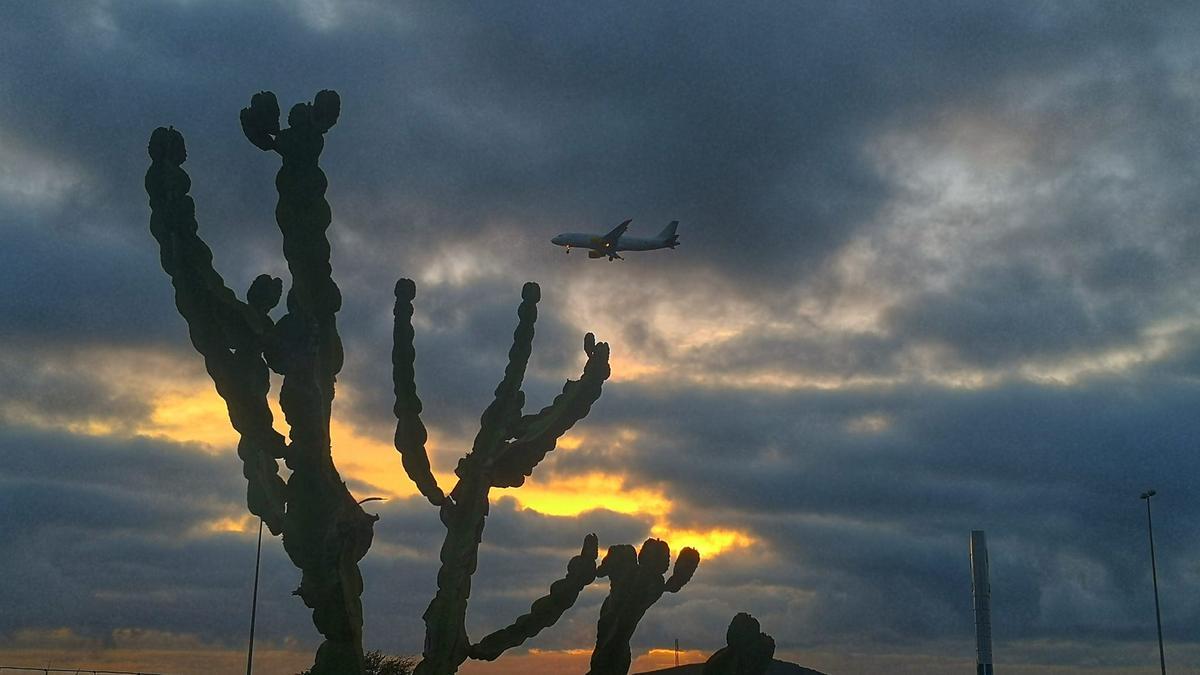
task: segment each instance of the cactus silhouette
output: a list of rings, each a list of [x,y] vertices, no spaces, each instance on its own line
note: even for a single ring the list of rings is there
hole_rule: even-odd
[[[765,675],[772,662],[775,649],[775,642],[768,634],[760,632],[760,623],[748,613],[738,613],[732,620],[727,630],[727,646],[716,651],[706,662],[701,675]]]
[[[535,602],[529,613],[472,646],[465,629],[467,606],[492,488],[519,487],[568,429],[588,414],[610,372],[608,345],[587,334],[583,342],[587,360],[580,380],[568,381],[551,404],[535,414],[521,415],[525,397],[521,387],[532,346],[540,288],[531,282],[524,286],[507,367],[491,403],[482,414],[480,428],[470,452],[459,461],[455,471],[458,481],[448,495],[441,490],[432,474],[425,447],[426,431],[420,419],[422,407],[415,388],[412,316],[416,284],[404,278],[395,287],[393,370],[397,423],[395,441],[407,474],[430,503],[438,507],[446,533],[440,554],[437,592],[423,616],[426,626],[425,648],[414,675],[450,675],[469,657],[491,660],[555,622],[573,603],[583,587],[595,580],[596,536],[586,537],[582,552],[569,563],[567,577],[552,584],[549,595]]]
[[[664,581],[664,576],[670,565],[670,553],[668,543],[652,538],[646,540],[638,553],[631,544],[611,546],[595,574],[599,577],[609,577],[610,593],[602,605],[598,622],[596,646],[591,657],[589,675],[626,675],[631,665],[630,641],[638,624],[649,608],[666,592],[676,593],[691,579],[701,559],[695,548],[685,547],[677,557],[672,575]]]
[[[342,298],[332,276],[327,230],[332,219],[325,195],[327,180],[318,163],[326,134],[338,120],[341,102],[334,91],[320,91],[310,103],[296,104],[288,114],[288,128],[280,128],[278,102],[271,92],[256,93],[241,114],[242,132],[257,148],[279,154],[276,217],[291,278],[283,315],[276,321],[269,315],[283,297],[283,280],[262,274],[253,280],[242,302],[214,269],[212,252],[198,234],[183,136],[173,128],[156,128],[149,141],[150,166],[144,179],[151,209],[150,230],[159,245],[161,265],[172,281],[177,308],[239,435],[238,451],[247,483],[247,507],[276,535],[281,535],[286,553],[302,574],[297,594],[312,611],[313,624],[324,637],[310,672],[314,675],[359,675],[364,672],[360,562],[372,543],[375,515],[367,514],[347,489],[331,459],[330,422],[336,379],[344,358],[336,321]],[[467,658],[493,660],[554,624],[596,577],[609,577],[611,590],[601,609],[591,674],[627,673],[630,663],[629,640],[646,610],[666,592],[677,592],[692,577],[700,557],[691,547],[680,552],[673,575],[664,581],[670,558],[668,544],[649,538],[638,554],[632,545],[612,546],[599,567],[597,535],[586,536],[580,553],[568,562],[566,575],[511,624],[471,644],[465,629],[466,612],[492,488],[519,487],[571,427],[589,413],[610,373],[608,345],[587,333],[582,344],[587,360],[579,380],[568,380],[552,404],[533,414],[521,414],[526,399],[521,387],[531,353],[540,292],[536,283],[524,284],[507,365],[470,451],[458,461],[454,489],[444,492],[432,473],[415,382],[414,314],[415,283],[403,278],[395,286],[392,363],[397,423],[394,440],[406,473],[426,500],[438,508],[446,533],[441,549],[436,593],[425,612],[425,649],[415,675],[452,675]],[[288,424],[290,441],[274,430],[268,397],[271,371],[283,376],[278,401]],[[278,470],[282,458],[291,472],[285,482]]]
[[[585,539],[581,553],[569,561],[567,576],[553,583],[548,594],[534,601],[529,613],[521,616],[512,624],[487,636],[470,647],[469,654],[470,658],[493,661],[506,650],[521,644],[558,620],[564,612],[573,605],[581,591],[596,579],[596,560],[598,553],[597,535],[590,534]]]
[[[365,513],[346,488],[331,460],[329,429],[335,379],[344,358],[334,316],[342,303],[329,263],[330,246],[325,232],[330,223],[330,208],[324,197],[327,181],[318,164],[326,133],[337,121],[340,105],[337,93],[322,90],[312,102],[295,105],[288,115],[289,128],[280,129],[276,97],[269,92],[257,93],[240,117],[246,137],[260,149],[276,151],[283,161],[275,179],[279,197],[275,212],[292,281],[286,300],[287,313],[276,322],[268,314],[282,297],[283,281],[263,274],[253,281],[242,303],[213,268],[211,251],[199,237],[188,174],[181,168],[187,157],[182,135],[172,128],[156,128],[148,145],[151,162],[145,182],[152,212],[149,228],[159,245],[161,265],[173,281],[176,304],[219,395],[225,400],[232,425],[240,436],[238,452],[248,484],[247,502],[250,512],[261,517],[273,534],[282,534],[285,551],[303,574],[296,593],[311,610],[314,624],[323,636],[312,671],[315,675],[361,673],[363,668],[360,560],[371,546],[375,516]],[[283,376],[279,402],[290,428],[290,443],[274,430],[267,400],[270,384],[268,368]],[[279,475],[278,459],[284,459],[291,473],[286,482]]]

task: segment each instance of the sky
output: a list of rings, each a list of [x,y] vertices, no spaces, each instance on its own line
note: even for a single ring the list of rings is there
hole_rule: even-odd
[[[721,647],[734,613],[752,612],[787,659],[835,674],[971,672],[975,658],[967,540],[973,528],[988,532],[996,664],[1008,674],[1148,674],[1158,672],[1144,490],[1154,487],[1154,528],[1167,664],[1173,673],[1200,673],[1200,266],[1200,135],[1200,7],[1193,3],[953,2],[427,2],[33,1],[0,5],[0,588],[0,665],[117,666],[174,673],[237,672],[243,660],[258,523],[247,513],[235,435],[178,315],[148,227],[146,143],[153,128],[171,124],[185,135],[200,228],[228,285],[242,291],[261,272],[288,278],[273,213],[278,160],[245,142],[237,113],[258,90],[274,91],[285,109],[329,87],[342,96],[341,119],[325,138],[334,276],[346,301],[338,319],[347,354],[334,411],[334,458],[355,497],[382,496],[374,545],[363,562],[366,648],[417,654],[443,532],[434,509],[414,491],[392,447],[390,352],[393,283],[416,279],[417,379],[435,472],[446,477],[469,445],[505,363],[523,281],[538,281],[543,292],[526,390],[530,409],[545,405],[582,364],[585,331],[611,343],[613,375],[599,401],[522,488],[494,492],[467,624],[473,638],[511,622],[558,577],[589,531],[605,546],[658,537],[703,553],[695,579],[650,609],[633,640],[637,669],[669,664],[675,638],[690,661]],[[260,672],[290,673],[309,663],[319,637],[292,591],[300,578],[275,537],[264,540],[256,645]],[[466,675],[583,672],[607,585],[600,579],[553,628],[493,664],[467,663]],[[612,262],[565,254],[548,240],[562,231],[603,232],[631,217],[630,235],[649,236],[678,219],[681,246]]]

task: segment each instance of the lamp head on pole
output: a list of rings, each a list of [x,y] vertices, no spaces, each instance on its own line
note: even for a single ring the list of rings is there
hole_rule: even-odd
[[[1139,498],[1147,500],[1156,495],[1156,491],[1152,489],[1141,494]]]

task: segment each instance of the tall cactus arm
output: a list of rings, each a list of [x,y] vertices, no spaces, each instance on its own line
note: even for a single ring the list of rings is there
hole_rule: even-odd
[[[334,395],[333,383],[343,364],[342,344],[336,328],[336,315],[342,301],[339,289],[333,280],[330,262],[330,245],[326,232],[331,222],[330,206],[325,197],[328,181],[318,162],[324,146],[324,135],[337,120],[341,104],[337,93],[323,90],[315,96],[313,102],[294,105],[288,116],[289,128],[279,129],[279,109],[273,93],[263,91],[252,98],[250,107],[242,111],[243,130],[250,141],[262,149],[272,149],[281,156],[282,162],[275,181],[279,197],[275,209],[276,220],[283,237],[283,251],[293,278],[287,304],[289,312],[306,324],[314,324],[317,353],[316,372],[324,406],[329,409]]]
[[[504,375],[494,392],[494,399],[481,415],[480,429],[475,438],[471,452],[460,460],[455,472],[461,480],[452,493],[455,501],[460,501],[459,496],[467,487],[464,481],[485,480],[493,462],[497,459],[496,452],[509,436],[511,428],[519,422],[521,409],[524,403],[524,394],[520,389],[531,352],[541,288],[535,283],[529,282],[522,287],[522,301],[518,309],[518,324],[515,330]]]
[[[436,507],[445,502],[445,496],[432,473],[425,446],[427,432],[420,417],[422,405],[416,391],[414,366],[415,362],[414,332],[412,324],[413,306],[416,290],[415,283],[409,279],[400,279],[395,287],[394,324],[392,357],[394,390],[396,399],[394,412],[398,420],[394,437],[395,448],[401,453],[403,467],[420,492]]]
[[[241,303],[212,266],[212,252],[198,235],[194,203],[189,194],[191,181],[181,165],[187,160],[183,136],[171,127],[154,130],[148,147],[151,163],[144,180],[151,207],[150,230],[160,246],[161,265],[173,281],[177,309],[186,321],[193,346],[204,357],[206,368],[226,403],[232,425],[240,436],[238,453],[243,462],[243,472],[248,481],[247,502],[250,512],[261,517],[273,533],[280,533],[285,505],[284,486],[275,459],[285,455],[284,439],[272,428],[272,415],[266,401],[270,380],[261,354],[263,343],[272,329],[263,282],[251,286],[251,304]]]
[[[580,379],[566,382],[561,392],[551,404],[536,414],[524,416],[512,431],[516,439],[506,444],[493,469],[492,482],[493,487],[519,487],[548,453],[554,450],[559,439],[576,423],[587,415],[595,402],[601,395],[603,382],[610,376],[609,349],[607,343],[595,343],[593,334],[588,333],[585,342],[588,359]]]
[[[691,580],[700,562],[700,554],[694,547],[684,547],[677,556],[671,576],[666,580],[664,588],[665,592],[677,593]]]
[[[447,532],[440,554],[441,565],[438,574],[438,590],[423,616],[426,624],[426,640],[422,660],[414,671],[415,675],[444,675],[455,672],[460,664],[466,660],[471,646],[465,630],[465,617],[472,577],[477,566],[478,550],[489,506],[490,472],[495,453],[507,437],[508,430],[519,418],[524,396],[520,389],[532,347],[540,290],[536,283],[526,283],[522,290],[522,302],[518,310],[518,322],[503,379],[495,389],[495,398],[481,416],[481,428],[474,441],[472,451],[460,460],[455,470],[458,480],[450,495],[440,507],[440,515]]]
[[[540,288],[537,283],[529,282],[522,287],[522,301],[518,308],[518,326],[514,329],[513,342],[508,354],[508,361],[502,381],[498,385],[494,393],[495,398],[481,416],[481,429],[477,437],[476,447],[480,447],[480,441],[490,449],[503,440],[505,433],[519,417],[525,399],[521,387],[531,353],[534,336],[534,327],[537,317],[537,304],[540,300]]]
[[[331,223],[331,208],[325,197],[328,181],[319,164],[325,134],[337,120],[340,104],[335,92],[322,91],[310,102],[291,107],[287,128],[280,129],[278,103],[269,91],[255,95],[241,117],[244,133],[257,148],[276,151],[282,160],[274,181],[278,196],[275,213],[292,282],[287,297],[287,314],[279,320],[267,353],[272,368],[284,375],[279,402],[291,429],[287,461],[292,473],[287,483],[287,510],[284,517],[283,546],[303,574],[297,593],[311,610],[314,624],[326,639],[318,650],[313,675],[328,675],[363,672],[361,582],[358,563],[372,543],[374,517],[365,513],[346,487],[332,461],[329,428],[335,381],[344,359],[335,316],[341,306],[341,293],[333,280],[327,231]]]
[[[566,577],[552,583],[548,594],[534,601],[529,612],[521,616],[512,624],[485,637],[469,649],[470,658],[492,661],[499,657],[504,651],[520,645],[557,621],[574,604],[582,590],[596,579],[596,560],[599,551],[596,534],[590,534],[585,537],[581,553],[569,560]]]
[[[609,577],[612,582],[618,585],[633,575],[637,568],[638,562],[637,550],[631,545],[627,544],[611,545],[597,570],[597,577]]]
[[[276,96],[271,92],[260,92],[252,97],[250,106],[241,110],[240,120],[243,131],[248,140],[263,151],[276,150],[275,137],[280,133],[279,119],[280,111]]]

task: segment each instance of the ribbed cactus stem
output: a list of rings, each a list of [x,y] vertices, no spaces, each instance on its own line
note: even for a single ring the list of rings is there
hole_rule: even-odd
[[[329,242],[325,233],[332,219],[324,195],[328,181],[318,165],[324,134],[336,121],[340,107],[336,93],[323,91],[310,103],[292,108],[287,129],[279,129],[279,108],[273,93],[257,93],[241,116],[245,136],[258,148],[278,152],[283,162],[275,180],[279,195],[276,214],[293,283],[287,298],[287,314],[274,323],[267,314],[280,300],[283,281],[262,275],[254,280],[242,304],[212,269],[212,254],[196,234],[193,203],[187,193],[191,182],[180,167],[186,156],[182,137],[172,129],[156,129],[150,142],[151,166],[145,181],[152,207],[151,230],[160,245],[162,264],[176,287],[176,302],[219,393],[229,406],[231,422],[241,435],[239,449],[249,481],[248,502],[251,511],[262,516],[274,534],[282,532],[285,551],[303,574],[297,593],[312,611],[314,624],[326,638],[317,652],[314,675],[354,675],[363,672],[361,578],[357,564],[371,545],[375,516],[366,515],[347,489],[332,462],[328,432],[335,377],[342,365],[342,349],[334,318],[342,299],[331,277]],[[284,376],[279,401],[290,427],[291,444],[274,431],[266,397],[270,383],[268,367]],[[274,459],[284,458],[292,472],[285,486]]]
[[[328,182],[318,163],[324,144],[323,135],[335,124],[340,112],[340,100],[335,92],[325,90],[318,93],[313,102],[295,104],[288,115],[289,128],[280,129],[278,123],[279,107],[272,92],[262,92],[252,98],[251,106],[242,112],[243,130],[249,140],[261,149],[277,151],[283,161],[275,179],[279,197],[276,208],[276,219],[283,237],[283,247],[293,282],[288,301],[289,312],[315,323],[317,332],[317,383],[326,407],[333,400],[333,378],[340,370],[343,359],[341,342],[336,330],[335,314],[341,307],[341,294],[333,281],[330,263],[330,246],[326,233],[331,221],[330,207],[324,196]]]
[[[596,534],[590,534],[585,538],[581,553],[569,560],[566,577],[551,584],[548,594],[534,601],[529,612],[519,617],[510,625],[487,636],[470,648],[470,658],[482,660],[494,660],[507,650],[520,645],[557,621],[573,605],[584,588],[595,580],[598,549]]]
[[[288,484],[288,507],[283,538],[285,550],[303,573],[297,593],[313,611],[313,622],[326,639],[318,651],[313,674],[359,673],[363,669],[361,593],[363,584],[357,564],[372,543],[374,516],[366,515],[349,492],[332,462],[329,430],[335,379],[344,359],[335,316],[341,305],[341,294],[332,279],[329,242],[326,233],[332,218],[325,196],[328,181],[318,162],[324,146],[324,135],[337,120],[341,105],[336,93],[322,90],[311,103],[295,104],[289,114],[287,128],[280,129],[275,95],[265,92],[255,96],[242,114],[243,131],[258,148],[274,150],[282,159],[275,180],[278,196],[275,213],[292,282],[287,301],[288,315],[281,319],[279,369],[285,375],[279,402],[290,426],[291,446],[288,463],[293,472]]]
[[[700,554],[695,548],[686,547],[681,550],[676,559],[672,574],[665,582],[664,587],[665,592],[677,593],[691,580],[700,562]]]
[[[473,470],[480,474],[489,471],[503,442],[508,439],[508,432],[519,419],[524,397],[521,387],[532,348],[537,311],[536,305],[540,298],[540,287],[535,283],[525,283],[522,292],[522,301],[518,308],[518,323],[513,335],[513,341],[508,354],[508,361],[503,378],[494,391],[494,399],[481,416],[480,427],[470,455],[464,459],[456,473],[462,478],[466,479],[465,473]],[[475,469],[467,468],[476,465]]]
[[[400,279],[395,286],[393,345],[392,357],[394,390],[396,399],[394,410],[397,420],[394,443],[402,458],[402,464],[407,474],[424,496],[434,505],[441,505],[446,498],[432,473],[425,445],[428,435],[420,416],[422,404],[416,392],[414,330],[412,324],[414,309],[413,302],[416,292],[415,283],[409,279]]]
[[[534,282],[523,286],[518,321],[503,378],[495,390],[495,398],[481,416],[480,428],[471,450],[454,469],[459,481],[440,507],[440,515],[447,532],[440,553],[437,592],[423,616],[426,624],[425,649],[414,675],[452,675],[468,657],[487,658],[521,642],[557,620],[574,599],[570,592],[588,577],[585,563],[573,561],[568,578],[555,583],[550,595],[536,603],[530,614],[472,648],[464,626],[473,573],[477,569],[478,551],[488,511],[490,488],[500,483],[512,483],[509,479],[498,481],[497,474],[527,476],[569,427],[588,413],[609,373],[607,344],[594,345],[580,382],[569,382],[552,405],[531,418],[521,418],[524,397],[521,386],[531,353],[540,289]],[[416,291],[403,281],[397,288],[395,365],[398,421],[397,444],[405,458],[411,450],[420,462],[412,426],[420,407],[411,380],[411,311],[407,305]],[[403,442],[400,436],[403,425],[407,425]]]
[[[516,439],[506,444],[501,455],[494,463],[492,481],[493,487],[519,487],[548,453],[556,447],[558,441],[574,424],[587,415],[593,403],[599,398],[603,382],[609,377],[611,371],[608,362],[609,348],[606,343],[595,343],[593,335],[589,332],[590,345],[584,347],[589,356],[581,379],[565,383],[562,391],[550,405],[535,414],[522,417],[509,433]]]
[[[609,577],[610,593],[602,604],[597,629],[597,642],[591,658],[589,675],[627,675],[632,659],[630,642],[638,624],[650,607],[659,600],[664,592],[676,592],[691,579],[699,563],[699,554],[694,548],[685,548],[680,552],[671,579],[665,582],[663,577],[670,565],[670,551],[666,542],[652,538],[645,541],[639,553],[630,545],[611,546],[597,571],[597,577]]]
[[[465,629],[465,619],[472,577],[477,568],[478,550],[489,506],[490,462],[505,437],[505,429],[510,420],[519,418],[523,397],[520,388],[531,351],[540,292],[536,284],[527,283],[522,290],[522,302],[518,309],[518,322],[504,375],[495,392],[495,398],[481,416],[481,426],[470,453],[461,459],[455,471],[459,479],[451,494],[451,501],[441,506],[441,519],[447,531],[440,553],[441,564],[438,575],[438,590],[423,616],[426,624],[426,642],[422,660],[415,669],[415,675],[450,675],[468,658],[470,642]]]
[[[273,326],[265,312],[240,302],[212,266],[212,252],[197,234],[194,202],[188,194],[192,182],[181,166],[187,158],[183,136],[171,127],[154,130],[149,145],[151,164],[144,179],[152,211],[149,228],[159,245],[161,265],[173,281],[177,309],[187,323],[192,343],[200,354],[220,396],[225,400],[232,425],[239,435],[238,453],[243,462],[243,473],[247,480],[247,504],[250,512],[261,517],[272,533],[278,534],[283,528],[285,486],[275,459],[285,456],[284,438],[272,428],[273,419],[266,398],[270,386],[268,368],[262,357],[262,345]]]

